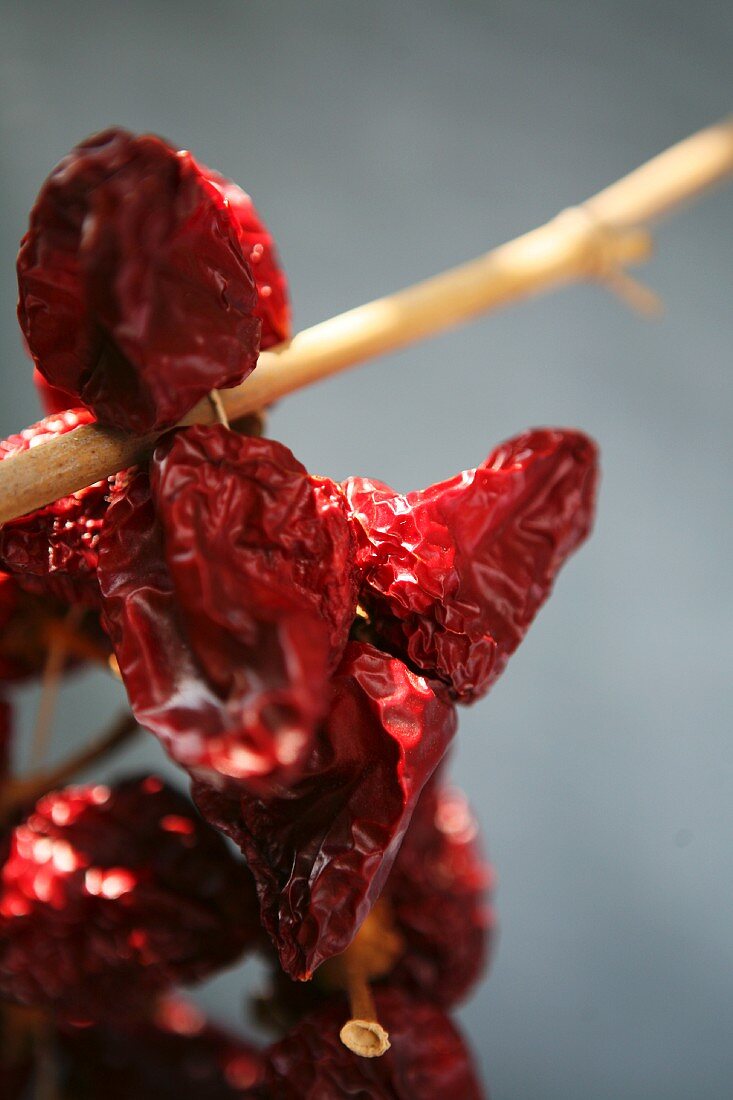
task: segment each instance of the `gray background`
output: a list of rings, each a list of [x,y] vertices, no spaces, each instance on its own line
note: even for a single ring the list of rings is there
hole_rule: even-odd
[[[662,323],[644,323],[599,288],[578,288],[528,303],[290,398],[277,409],[270,429],[313,469],[338,477],[361,471],[409,490],[474,464],[499,440],[529,424],[578,424],[598,437],[605,475],[595,536],[568,568],[520,652],[488,700],[464,713],[454,772],[477,806],[499,878],[500,941],[491,974],[460,1014],[496,1100],[728,1097],[733,1093],[733,922],[731,918],[733,791],[729,670],[731,522],[730,498],[733,318],[731,303],[733,193],[716,194],[660,228],[658,255],[644,275],[668,303]],[[114,122],[167,135],[250,189],[281,245],[300,328],[464,259],[543,221],[730,108],[733,16],[729,2],[521,0],[498,4],[468,0],[115,3],[37,0],[2,4],[0,117],[1,179],[0,361],[4,370],[0,430],[4,435],[37,418],[37,410],[14,319],[14,255],[33,196],[50,168],[81,136]],[[65,691],[55,751],[96,727],[118,699],[115,685],[94,677]],[[203,991],[211,1010],[230,1021],[239,1015],[241,979],[227,976]],[[143,759],[160,760],[151,738]]]

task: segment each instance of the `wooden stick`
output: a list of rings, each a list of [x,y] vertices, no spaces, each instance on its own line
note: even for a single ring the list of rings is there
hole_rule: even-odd
[[[577,207],[564,212],[542,226],[470,262],[414,286],[362,306],[299,333],[289,342],[263,353],[253,374],[236,388],[219,391],[225,412],[231,420],[259,409],[277,399],[364,360],[390,352],[506,304],[575,281],[600,280],[646,308],[653,304],[638,287],[635,294],[624,267],[648,258],[652,246],[648,232],[641,226],[689,201],[733,173],[733,120],[725,120],[682,141]],[[156,436],[133,439],[113,429],[85,426],[0,463],[0,523],[33,510],[140,461],[150,453]],[[210,399],[204,398],[181,423],[211,423],[215,415]]]

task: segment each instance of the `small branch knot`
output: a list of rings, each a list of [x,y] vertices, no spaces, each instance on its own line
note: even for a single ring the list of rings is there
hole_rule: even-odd
[[[654,248],[651,235],[647,230],[639,228],[621,229],[608,225],[585,203],[562,211],[556,218],[569,229],[573,228],[582,234],[585,239],[587,252],[585,266],[587,277],[602,284],[636,312],[649,317],[659,316],[663,311],[663,304],[659,296],[651,289],[629,274],[625,267],[630,263],[640,262],[648,258]]]

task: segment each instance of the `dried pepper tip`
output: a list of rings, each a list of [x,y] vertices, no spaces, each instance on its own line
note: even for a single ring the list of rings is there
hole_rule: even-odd
[[[173,425],[211,389],[237,385],[256,365],[260,334],[257,291],[236,219],[220,190],[206,179],[188,151],[178,151],[154,135],[137,136],[115,127],[81,142],[53,171],[39,192],[18,257],[19,321],[38,369],[50,384],[72,394],[94,412],[99,422],[143,435]]]
[[[134,713],[142,725],[159,737],[173,759],[196,777],[216,786],[262,792],[297,778],[312,748],[314,735],[329,706],[330,676],[345,647],[356,601],[353,534],[341,490],[325,479],[312,478],[287,448],[271,440],[242,437],[220,426],[182,430],[156,448],[149,479],[142,473],[113,499],[100,545],[99,576],[107,625]]]
[[[360,601],[368,614],[371,639],[421,673],[442,683],[444,692],[460,703],[469,703],[482,696],[499,676],[550,592],[561,565],[588,535],[592,525],[598,472],[597,447],[586,435],[572,430],[533,429],[497,447],[480,466],[427,489],[403,495],[378,482],[353,477],[343,484],[351,505],[359,547],[357,559],[361,572]]]
[[[345,951],[383,889],[422,788],[442,758],[455,732],[455,708],[437,697],[426,680],[409,671],[400,661],[362,643],[350,643],[332,684],[333,700],[301,779],[282,792],[258,797],[228,794],[203,783],[194,784],[193,796],[203,816],[237,842],[257,883],[262,922],[277,949],[283,969],[294,979],[307,980],[326,959]]]
[[[260,935],[250,874],[231,854],[222,838],[202,822],[187,799],[152,776],[107,787],[99,785],[71,788],[46,795],[10,836],[8,853],[0,878],[0,994],[23,1005],[53,1008],[62,1018],[79,1021],[129,1016],[145,1011],[152,997],[174,983],[197,980],[237,958]]]

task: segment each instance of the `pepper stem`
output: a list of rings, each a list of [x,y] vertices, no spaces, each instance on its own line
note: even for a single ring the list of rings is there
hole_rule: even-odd
[[[390,1047],[389,1035],[377,1018],[376,1008],[369,983],[362,968],[347,959],[345,966],[351,1017],[340,1030],[340,1039],[347,1048],[361,1057],[381,1057]]]
[[[345,990],[349,999],[351,1016],[340,1031],[340,1039],[349,1050],[362,1057],[380,1057],[390,1048],[388,1033],[378,1020],[370,982],[387,976],[403,952],[404,942],[395,927],[391,908],[387,900],[382,898],[375,903],[351,944],[342,954],[330,959],[319,969],[316,980],[326,990]]]

